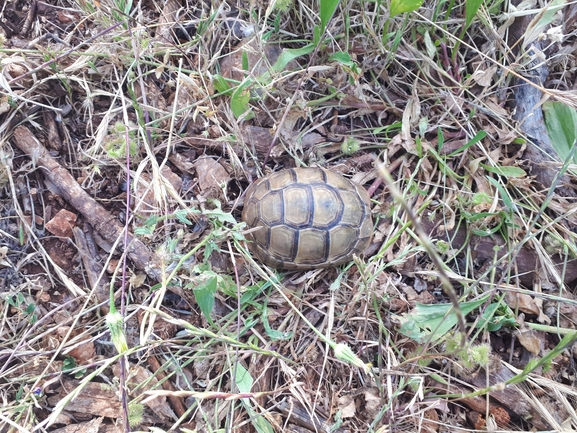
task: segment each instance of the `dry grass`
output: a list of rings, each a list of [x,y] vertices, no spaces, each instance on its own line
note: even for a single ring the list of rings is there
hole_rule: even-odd
[[[512,11],[499,2],[484,4],[464,34],[465,3],[428,2],[416,12],[391,18],[386,3],[342,1],[318,46],[307,47],[319,22],[319,3],[289,3],[284,13],[273,4],[177,3],[63,2],[39,4],[28,35],[9,34],[2,50],[2,145],[0,149],[0,431],[51,431],[73,425],[128,430],[127,413],[132,431],[275,431],[436,432],[494,429],[568,431],[576,429],[573,333],[577,319],[574,281],[566,280],[575,265],[575,198],[541,186],[528,176],[523,154],[529,138],[513,117],[512,96],[530,73],[529,55],[509,48]],[[375,236],[369,255],[341,268],[282,274],[258,264],[247,251],[239,211],[248,182],[272,169],[314,164],[330,167],[367,186],[372,193]],[[38,155],[24,155],[10,135],[18,124],[26,125],[75,178],[78,184],[159,256],[157,281],[122,255],[123,236],[113,245],[84,229],[96,249],[90,258],[77,237],[58,238],[44,226],[63,207],[78,215],[80,228],[88,218],[63,200],[36,164]],[[574,107],[574,36],[550,33],[539,59],[551,66],[549,82],[535,85],[546,94]],[[112,335],[106,321],[110,286],[125,326]],[[575,165],[549,162],[547,166],[564,175],[553,182],[575,182]],[[536,259],[534,277],[526,278],[516,265],[528,250]],[[27,12],[19,13],[7,2],[3,20],[23,24]],[[501,237],[503,248],[483,254],[480,242]],[[526,38],[537,39],[548,27],[529,25]],[[468,239],[457,240],[458,227],[467,227]],[[130,213],[126,211],[127,178],[131,193]]]

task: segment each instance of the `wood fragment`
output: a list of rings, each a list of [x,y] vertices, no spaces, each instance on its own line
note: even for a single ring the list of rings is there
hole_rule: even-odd
[[[314,432],[328,432],[331,430],[326,418],[316,413],[314,414],[314,418],[312,418],[310,413],[299,403],[295,400],[291,399],[290,401],[284,401],[279,404],[278,409],[287,417],[289,422],[303,427]]]
[[[22,36],[26,36],[30,29],[33,21],[36,14],[37,6],[37,2],[38,1],[34,0],[30,2],[28,13],[25,21],[20,32],[21,37]]]
[[[43,171],[48,179],[56,186],[60,195],[82,214],[88,223],[107,241],[113,243],[123,236],[124,228],[108,211],[85,192],[67,170],[59,164],[57,160],[50,155],[45,147],[41,144],[26,126],[18,126],[14,131],[14,140],[17,146],[32,159],[33,163]],[[160,260],[146,245],[128,232],[128,256],[138,268],[144,270],[148,276],[157,281],[161,281]]]
[[[162,388],[166,390],[172,391],[176,391],[176,389],[170,380],[165,380],[166,374],[162,371],[161,366],[158,360],[153,356],[148,357],[148,364],[151,370],[159,381],[162,381]],[[186,410],[183,402],[183,398],[173,395],[168,394],[168,399],[170,402],[174,411],[179,418],[185,414]]]
[[[75,242],[83,262],[90,286],[94,292],[98,304],[105,302],[109,297],[109,280],[107,276],[103,271],[103,266],[98,260],[98,255],[95,243],[91,235],[90,230],[86,233],[78,227],[74,227],[73,230]],[[102,306],[102,311],[105,315],[108,311],[108,306]]]

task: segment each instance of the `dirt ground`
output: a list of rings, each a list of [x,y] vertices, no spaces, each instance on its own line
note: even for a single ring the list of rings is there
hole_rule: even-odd
[[[577,209],[575,140],[575,5],[552,10],[537,4],[427,2],[414,12],[393,16],[394,3],[342,1],[322,30],[329,2],[202,2],[3,1],[0,16],[0,400],[0,432],[32,431],[337,432],[576,431]],[[365,187],[370,197],[373,226],[371,245],[347,264],[296,271],[273,270],[254,259],[247,245],[247,228],[241,220],[245,190],[264,174],[300,166],[322,166]]]

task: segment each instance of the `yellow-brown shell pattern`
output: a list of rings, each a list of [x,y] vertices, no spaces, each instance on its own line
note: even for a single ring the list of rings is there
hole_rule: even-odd
[[[293,168],[270,174],[254,182],[247,190],[242,217],[248,228],[261,227],[248,235],[251,250],[261,262],[278,269],[312,269],[337,265],[350,261],[354,255],[359,255],[368,247],[371,241],[373,230],[370,208],[370,198],[364,188],[340,175],[321,168]]]

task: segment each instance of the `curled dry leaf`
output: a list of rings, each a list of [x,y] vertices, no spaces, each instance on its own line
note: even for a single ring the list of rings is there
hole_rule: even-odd
[[[523,329],[525,330],[520,330],[515,333],[520,343],[524,347],[530,352],[535,355],[539,355],[541,352],[543,344],[545,340],[543,335],[536,331],[529,329]]]

